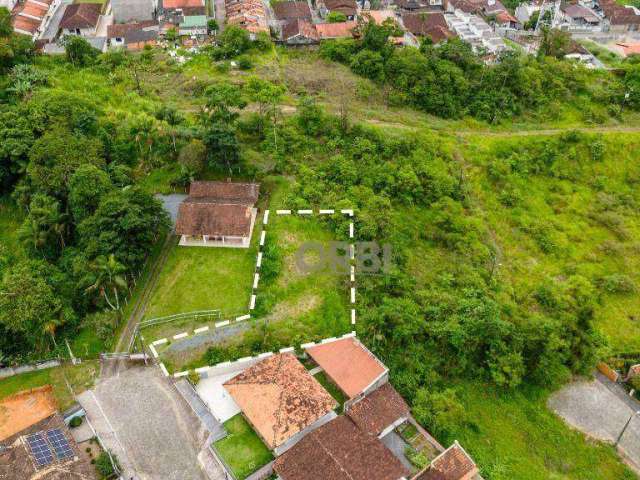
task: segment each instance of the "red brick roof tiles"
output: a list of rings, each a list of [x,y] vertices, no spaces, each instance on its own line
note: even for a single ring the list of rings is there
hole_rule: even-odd
[[[385,366],[355,338],[346,338],[307,348],[307,352],[316,363],[321,366],[329,378],[350,398],[355,397],[387,371]]]
[[[347,414],[360,429],[377,437],[381,433],[388,427],[403,418],[407,418],[410,413],[409,408],[404,400],[391,384],[387,383],[385,384],[350,407]]]
[[[275,472],[284,480],[398,480],[404,477],[408,477],[409,473],[392,452],[385,447],[381,441],[360,431],[348,417],[340,416],[306,436],[292,448],[276,459],[274,466]]]
[[[455,443],[433,460],[429,466],[422,472],[415,477],[414,480],[471,480],[478,474],[478,470],[472,459],[458,443],[454,442]]]

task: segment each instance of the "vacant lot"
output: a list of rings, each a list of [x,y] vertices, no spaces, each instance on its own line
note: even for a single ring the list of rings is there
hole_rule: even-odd
[[[77,395],[92,386],[99,372],[99,366],[97,362],[93,361],[86,361],[81,364],[76,366],[66,366],[31,372],[7,378],[0,381],[0,399],[7,397],[21,391],[49,385],[53,386],[53,393],[57,406],[60,411],[64,411],[73,405],[74,399],[65,382],[65,377]]]
[[[273,459],[273,457],[268,449],[246,421],[241,414],[239,414],[224,423],[225,428],[229,434],[227,437],[215,443],[216,448],[227,463],[232,469],[238,480],[244,479],[253,472]]]

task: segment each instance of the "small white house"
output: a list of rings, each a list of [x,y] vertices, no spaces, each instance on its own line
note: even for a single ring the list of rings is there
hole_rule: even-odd
[[[100,18],[103,6],[102,4],[91,4],[83,3],[81,4],[72,4],[67,6],[60,23],[60,28],[63,35],[77,35],[85,37],[95,37],[96,31]]]

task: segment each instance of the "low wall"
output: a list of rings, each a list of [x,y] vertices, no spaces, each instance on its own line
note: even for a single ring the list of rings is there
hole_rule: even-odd
[[[52,360],[50,361],[44,362],[36,364],[20,366],[16,367],[11,367],[0,369],[0,379],[6,378],[24,373],[51,368],[57,367],[61,365],[61,362],[58,360]]]

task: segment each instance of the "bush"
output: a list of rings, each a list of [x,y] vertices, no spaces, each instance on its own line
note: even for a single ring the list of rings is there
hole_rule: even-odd
[[[95,460],[95,466],[97,471],[103,480],[109,479],[115,476],[115,472],[109,456],[104,450]]]
[[[237,60],[238,68],[241,70],[250,70],[253,66],[253,65],[249,57],[245,56],[240,56]]]
[[[83,418],[78,416],[73,418],[72,418],[69,424],[70,427],[72,428],[76,428],[80,426],[83,422]]]

